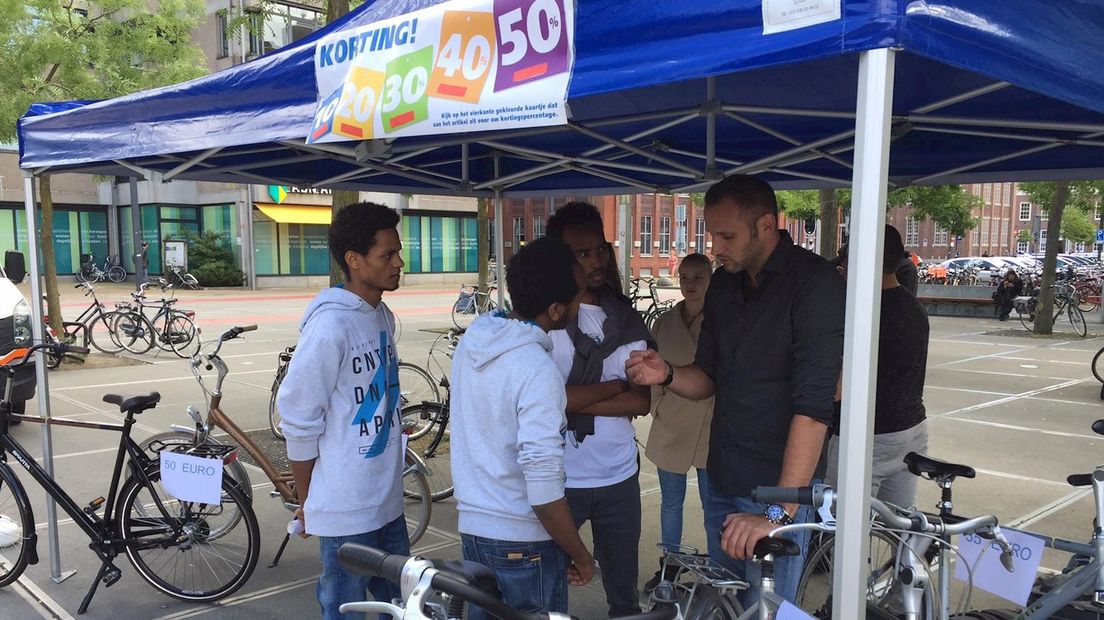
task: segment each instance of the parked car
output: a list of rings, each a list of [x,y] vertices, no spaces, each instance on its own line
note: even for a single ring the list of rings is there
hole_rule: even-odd
[[[9,251],[5,254],[3,267],[0,271],[0,359],[32,344],[32,315],[30,306],[20,291],[15,285],[25,279],[26,275],[24,259],[22,253]],[[36,388],[36,378],[35,367],[32,361],[15,372],[12,397],[13,413],[22,414],[25,410],[26,401],[34,396]],[[4,389],[7,376],[0,374],[0,390]]]
[[[978,270],[978,284],[987,286],[994,277],[998,279],[1004,275],[1011,266],[1001,258],[991,257],[961,257],[944,261],[941,265],[947,269],[948,274],[957,273],[970,268]]]

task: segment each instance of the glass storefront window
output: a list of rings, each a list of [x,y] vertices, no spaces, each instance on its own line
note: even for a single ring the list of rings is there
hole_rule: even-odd
[[[102,265],[108,253],[107,215],[105,211],[95,210],[72,210],[58,207],[54,212],[53,236],[56,269],[59,274],[72,274],[79,268],[81,254],[93,254],[97,264]],[[6,209],[0,209],[0,253],[10,250],[27,253],[27,229],[25,212],[18,208]],[[39,227],[41,222],[41,211],[38,211]]]
[[[472,272],[477,270],[478,252],[477,222],[474,217],[443,215],[404,215],[399,228],[403,245],[404,271],[408,273],[433,273]]]

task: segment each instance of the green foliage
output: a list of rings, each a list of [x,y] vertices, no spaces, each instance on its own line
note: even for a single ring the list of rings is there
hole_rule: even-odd
[[[191,41],[191,34],[205,19],[205,4],[199,0],[163,0],[152,5],[148,0],[90,0],[80,3],[51,0],[0,1],[0,59],[4,66],[0,81],[0,140],[10,140],[15,136],[16,122],[33,102],[110,98],[152,87],[184,81],[206,73],[206,64],[200,48]]]
[[[246,275],[236,266],[231,248],[228,235],[211,231],[205,231],[200,234],[186,231],[178,237],[188,241],[188,270],[199,282],[201,286],[241,286]]]
[[[818,218],[820,214],[819,192],[815,190],[779,190],[776,194],[780,211],[790,218],[801,220]]]
[[[1094,242],[1096,226],[1094,221],[1089,214],[1079,209],[1067,209],[1063,210],[1061,230],[1061,238],[1075,242],[1090,243]]]
[[[962,186],[953,185],[943,186],[915,186],[898,189],[889,194],[888,200],[891,205],[911,207],[912,217],[918,220],[931,220],[954,235],[962,235],[977,226],[977,222],[973,216],[973,209],[982,204],[982,200],[966,191]]]
[[[1066,207],[1073,207],[1079,211],[1087,214],[1095,212],[1101,205],[1101,201],[1104,196],[1104,181],[1070,181],[1066,203]],[[1040,206],[1043,211],[1049,213],[1054,201],[1056,186],[1055,182],[1033,182],[1020,184],[1021,191],[1028,195],[1033,203]]]
[[[1033,239],[1033,234],[1030,229],[1024,228],[1025,229],[1020,229],[1017,238],[1018,242],[1025,243],[1030,243]]]

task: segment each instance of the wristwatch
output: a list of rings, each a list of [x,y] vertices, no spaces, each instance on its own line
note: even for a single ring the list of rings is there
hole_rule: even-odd
[[[789,525],[793,523],[793,519],[781,505],[777,504],[768,505],[763,514],[766,519],[770,522],[777,525]]]

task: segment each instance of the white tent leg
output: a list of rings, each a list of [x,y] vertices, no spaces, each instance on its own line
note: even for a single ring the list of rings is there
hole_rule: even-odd
[[[505,311],[505,296],[506,286],[504,270],[505,270],[504,232],[504,221],[502,189],[502,185],[496,185],[494,191],[494,200],[495,220],[493,224],[496,228],[495,240],[496,250],[496,266],[497,300],[498,308]],[[501,175],[501,155],[496,152],[493,157],[494,167],[494,176],[497,180]],[[517,238],[513,240],[515,254],[519,248]]]
[[[44,325],[42,319],[44,312],[42,305],[42,282],[38,259],[39,255],[37,229],[34,206],[36,201],[36,191],[34,178],[25,173],[24,180],[25,209],[28,233],[27,260],[30,275],[32,319],[32,335],[35,343],[44,342]],[[52,497],[46,496],[47,525],[50,556],[50,573],[53,581],[58,584],[73,575],[76,571],[61,572],[58,526],[56,503]],[[44,353],[40,350],[36,355],[35,363],[37,398],[40,417],[46,419],[50,417],[48,379]],[[52,444],[52,431],[50,425],[42,424],[43,467],[50,476],[54,476]]]
[[[849,255],[854,258],[848,264],[847,308],[843,372],[843,404],[839,472],[838,522],[836,536],[833,593],[833,618],[865,618],[866,583],[855,577],[864,573],[869,545],[868,536],[869,494],[871,474],[870,461],[879,332],[881,273],[885,224],[891,107],[895,57],[893,51],[883,48],[860,54],[853,190]]]

